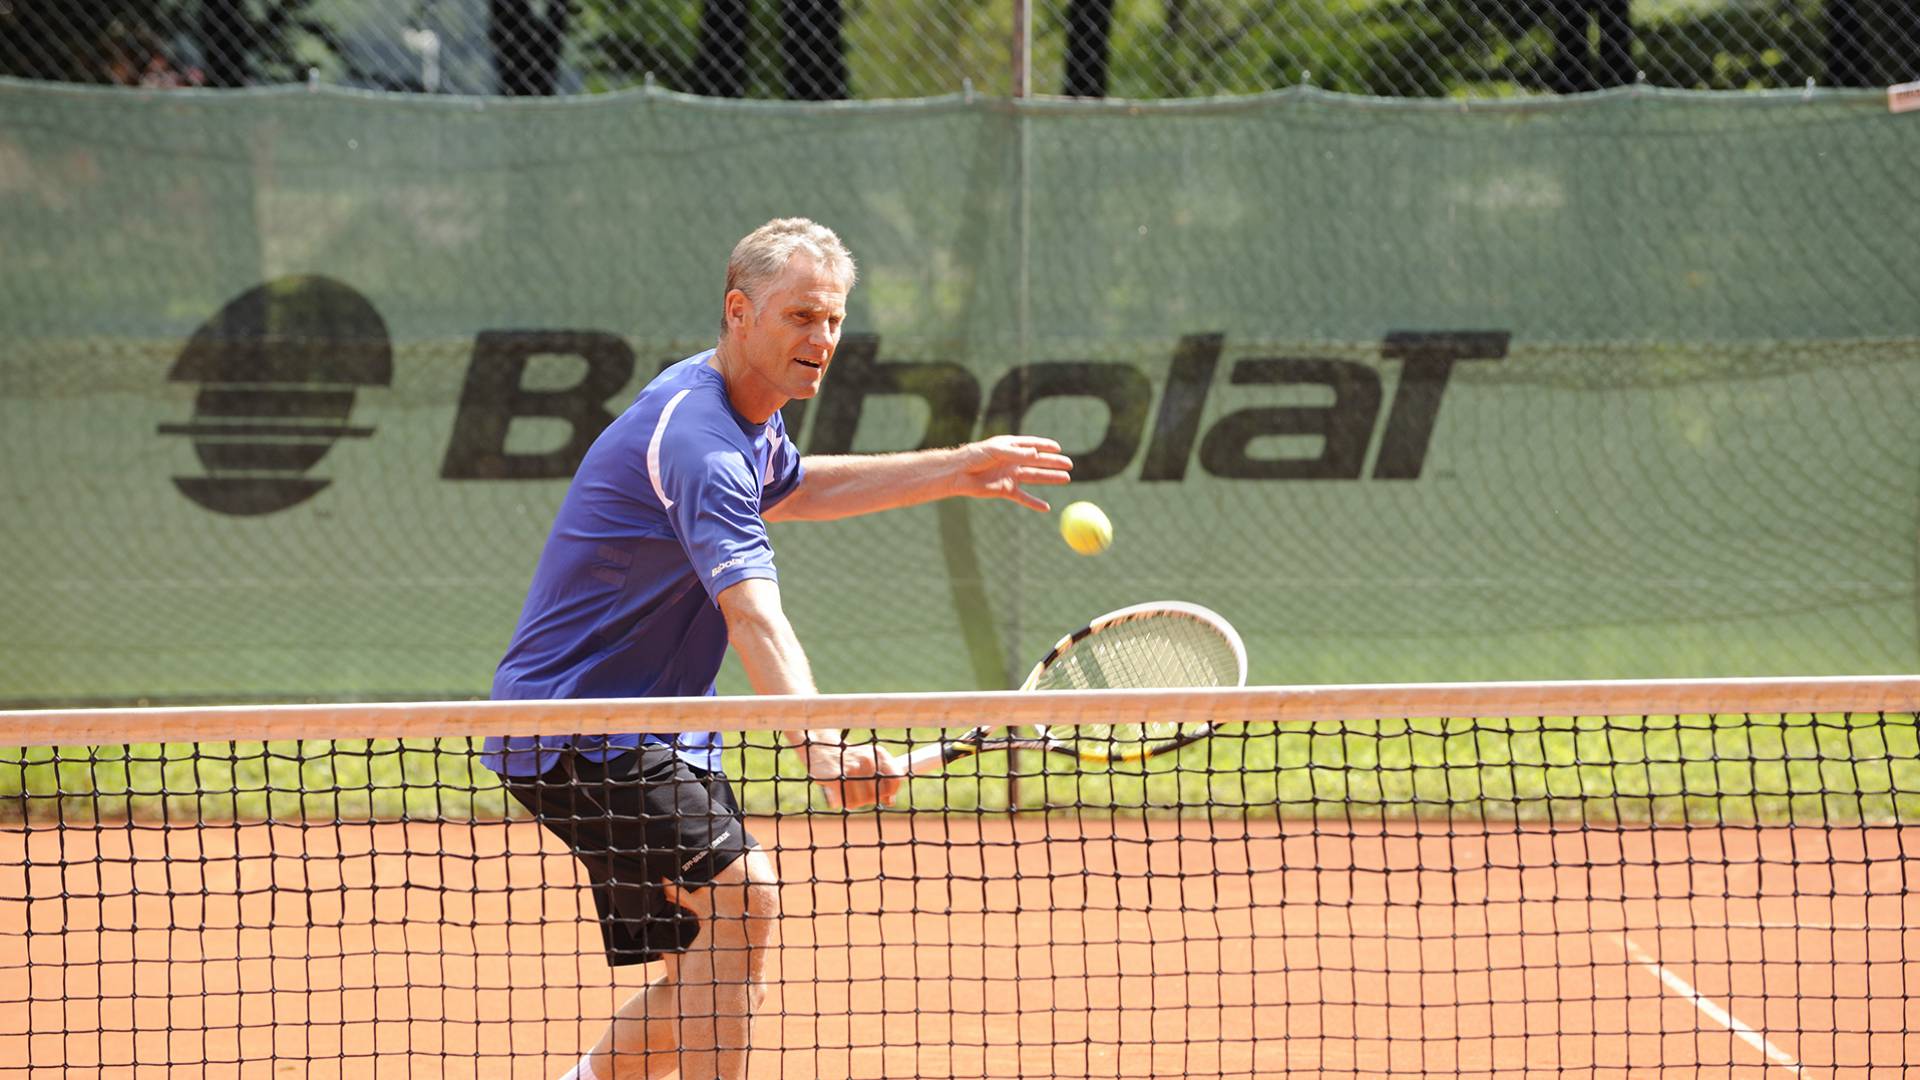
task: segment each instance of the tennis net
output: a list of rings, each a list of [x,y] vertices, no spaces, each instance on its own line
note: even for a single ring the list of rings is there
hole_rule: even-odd
[[[0,1077],[559,1077],[660,967],[610,967],[582,867],[476,760],[482,734],[726,729],[725,773],[780,882],[762,1002],[755,1008],[747,1070],[754,1077],[1358,1077],[1897,1076],[1920,1061],[1920,907],[1911,896],[1920,841],[1920,678],[1339,687],[533,703],[456,703],[0,713],[0,910]],[[1146,719],[1219,721],[1214,737],[1146,765],[1097,770],[1032,751],[982,756],[910,781],[890,811],[831,811],[774,731],[834,727],[899,748],[989,719],[1013,725]],[[633,1075],[670,1075],[674,1059],[621,1057]]]

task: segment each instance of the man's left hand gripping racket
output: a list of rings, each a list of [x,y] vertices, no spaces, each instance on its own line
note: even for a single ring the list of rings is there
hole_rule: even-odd
[[[1137,605],[1110,612],[1062,639],[1031,671],[1020,690],[1103,689],[1147,689],[1244,686],[1248,662],[1240,635],[1219,614],[1198,605],[1167,601]],[[1209,723],[1150,722],[1039,727],[1037,739],[994,734],[997,725],[980,726],[957,738],[917,749],[906,758],[909,773],[927,773],[965,757],[992,750],[1035,749],[1060,754],[1090,765],[1137,762],[1177,750],[1209,736],[1215,728]]]

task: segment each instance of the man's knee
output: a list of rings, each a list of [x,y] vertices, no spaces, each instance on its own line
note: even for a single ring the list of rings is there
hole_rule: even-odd
[[[737,934],[753,947],[765,945],[772,938],[774,924],[780,913],[779,889],[771,859],[763,849],[751,848],[739,859],[718,873],[707,890],[720,932]]]

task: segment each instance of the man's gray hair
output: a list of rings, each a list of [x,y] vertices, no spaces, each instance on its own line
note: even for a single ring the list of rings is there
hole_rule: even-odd
[[[757,307],[768,284],[780,274],[796,252],[805,251],[832,272],[844,278],[850,290],[857,276],[853,256],[832,229],[808,219],[795,217],[771,220],[740,240],[734,248],[728,262],[725,295],[736,289],[742,291]],[[726,320],[723,308],[721,334],[726,333]]]

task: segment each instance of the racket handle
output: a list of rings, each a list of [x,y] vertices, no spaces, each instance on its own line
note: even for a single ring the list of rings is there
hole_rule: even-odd
[[[938,770],[959,754],[950,755],[951,746],[947,743],[942,742],[924,746],[909,753],[906,759],[906,772],[910,775],[917,775]]]

